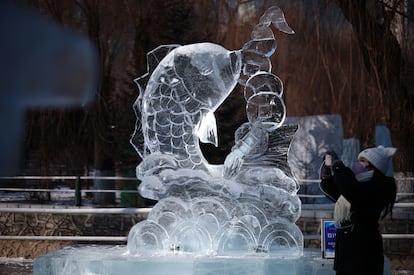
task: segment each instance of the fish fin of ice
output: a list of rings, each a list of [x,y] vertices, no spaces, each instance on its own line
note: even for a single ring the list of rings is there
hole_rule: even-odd
[[[295,33],[293,29],[287,24],[283,11],[278,7],[276,6],[272,6],[274,7],[269,8],[260,19],[260,23],[265,25],[269,25],[272,23],[276,29],[277,29],[282,32],[289,34],[293,34]]]
[[[284,125],[269,134],[269,140],[268,147],[265,153],[261,156],[255,159],[251,160],[246,160],[244,164],[247,167],[264,166],[268,166],[275,167],[281,169],[285,173],[290,176],[292,175],[288,161],[288,155],[291,143],[292,140],[298,128],[298,125]]]
[[[217,148],[218,144],[217,129],[216,119],[214,113],[215,112],[207,111],[209,112],[204,112],[198,126],[197,133],[197,135],[202,143],[210,143],[216,146]]]
[[[173,50],[181,46],[182,45],[176,44],[172,44],[170,45],[163,45],[159,46],[147,54],[147,69],[149,74],[153,74],[152,73],[158,65],[164,58],[166,56]]]

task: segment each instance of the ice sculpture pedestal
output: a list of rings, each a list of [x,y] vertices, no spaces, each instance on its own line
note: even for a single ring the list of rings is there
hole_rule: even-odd
[[[274,258],[266,256],[242,256],[238,257],[196,256],[181,254],[166,256],[142,256],[128,255],[126,247],[122,246],[85,245],[81,246],[72,246],[49,253],[34,260],[34,275],[45,275],[100,274],[113,275],[117,274],[128,275],[138,275],[142,274],[149,275],[157,274],[170,275],[211,275],[215,274],[228,275],[232,274],[243,275],[302,275],[306,274],[333,275],[333,260],[321,259],[320,251],[304,249],[304,256],[297,258]]]

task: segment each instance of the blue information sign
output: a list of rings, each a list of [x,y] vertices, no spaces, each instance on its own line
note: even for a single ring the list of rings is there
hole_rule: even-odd
[[[321,234],[321,242],[322,254],[323,258],[334,258],[335,256],[335,248],[336,232],[335,221],[326,220],[322,220],[321,229],[322,227]]]

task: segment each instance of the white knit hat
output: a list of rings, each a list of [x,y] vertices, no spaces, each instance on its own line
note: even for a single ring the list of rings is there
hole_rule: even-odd
[[[393,147],[385,147],[381,145],[373,148],[369,148],[364,150],[359,153],[358,158],[362,157],[368,160],[373,166],[379,170],[385,175],[386,175],[393,155],[395,154],[397,149]]]

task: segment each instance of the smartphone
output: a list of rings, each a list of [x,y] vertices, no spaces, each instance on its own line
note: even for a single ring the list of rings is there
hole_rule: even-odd
[[[325,158],[325,166],[332,166],[332,156],[330,155],[326,155]]]

